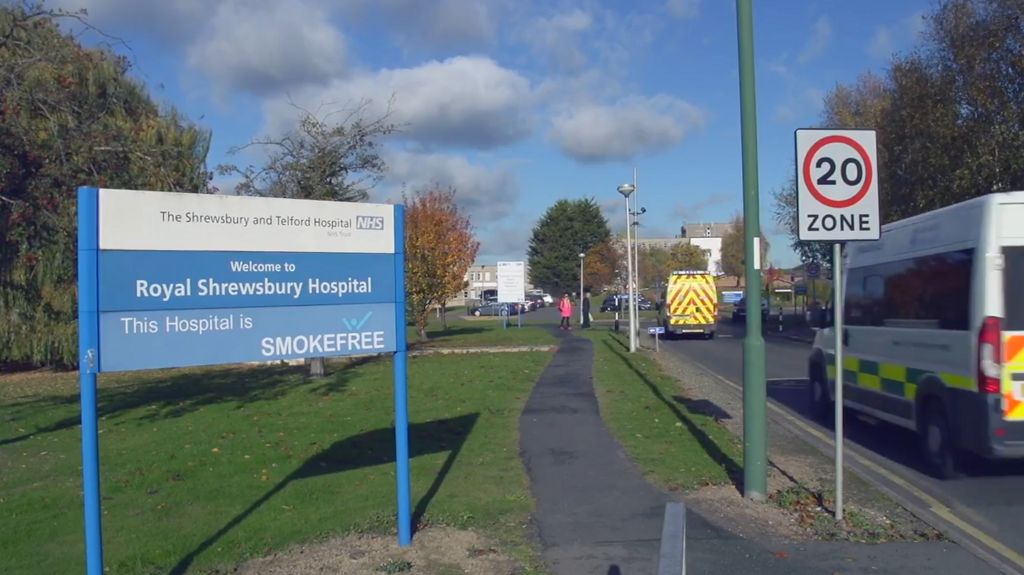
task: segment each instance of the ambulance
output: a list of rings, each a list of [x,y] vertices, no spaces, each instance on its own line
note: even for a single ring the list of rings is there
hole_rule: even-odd
[[[708,339],[714,338],[717,327],[718,311],[717,289],[714,276],[705,270],[685,270],[672,272],[668,279],[666,288],[662,295],[662,301],[659,307],[659,323],[665,330],[666,337],[688,334],[699,334]]]
[[[835,380],[842,378],[845,407],[917,432],[926,463],[936,477],[952,477],[965,454],[997,459],[1024,458],[1024,191],[990,194],[883,226],[879,241],[846,243],[843,285],[843,363],[840,375],[835,371],[833,327],[818,331],[809,360],[810,403],[823,418],[833,413]]]

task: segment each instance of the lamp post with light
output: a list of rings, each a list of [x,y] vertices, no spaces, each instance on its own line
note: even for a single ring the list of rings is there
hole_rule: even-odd
[[[579,298],[580,320],[580,324],[581,328],[584,324],[583,309],[583,281],[584,265],[585,253],[579,253],[580,263],[580,283]]]
[[[633,303],[635,297],[634,293],[633,274],[633,261],[630,242],[630,238],[631,216],[629,206],[629,197],[635,191],[636,186],[632,184],[623,184],[617,187],[617,191],[624,196],[625,200],[626,230],[626,245],[627,277],[629,304],[629,349],[630,353],[635,353],[637,341],[636,327]]]

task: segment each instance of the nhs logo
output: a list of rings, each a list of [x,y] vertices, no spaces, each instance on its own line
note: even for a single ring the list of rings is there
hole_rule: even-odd
[[[384,217],[378,216],[356,216],[356,229],[365,230],[384,230],[384,224],[385,220]]]

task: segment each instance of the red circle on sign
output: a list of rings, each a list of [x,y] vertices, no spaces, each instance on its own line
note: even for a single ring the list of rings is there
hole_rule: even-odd
[[[836,208],[847,208],[856,204],[866,196],[870,188],[873,177],[873,170],[870,159],[865,149],[856,141],[846,136],[840,135],[832,135],[821,139],[811,146],[805,157],[803,168],[804,181],[809,191],[816,200],[829,207]],[[815,154],[828,144],[845,144],[853,148],[862,159],[865,169],[865,177],[863,186],[851,197],[840,200],[836,200],[829,198],[823,194],[815,187],[811,172],[811,164]]]

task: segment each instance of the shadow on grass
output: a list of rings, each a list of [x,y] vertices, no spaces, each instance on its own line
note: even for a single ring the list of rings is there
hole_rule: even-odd
[[[622,343],[617,337],[603,340],[604,345],[613,353],[621,359],[623,363],[635,373],[655,397],[671,410],[675,416],[697,440],[701,447],[715,463],[724,467],[729,478],[736,488],[742,490],[742,468],[732,457],[725,453],[713,439],[693,421],[691,417],[680,409],[678,405],[666,396],[657,385],[648,378],[646,374],[635,366],[631,358],[621,349]]]
[[[301,387],[308,387],[311,394],[342,393],[354,376],[356,367],[381,359],[378,355],[351,359],[337,367],[322,380],[311,380],[305,377],[309,367],[283,365],[222,368],[175,374],[158,380],[145,379],[139,383],[124,387],[100,389],[97,395],[97,411],[100,418],[116,417],[131,410],[146,407],[145,411],[132,418],[139,421],[150,422],[181,417],[207,406],[235,401],[238,409],[247,404],[278,399]],[[29,416],[33,412],[46,412],[54,408],[79,404],[80,398],[78,393],[27,400],[13,404],[8,411],[9,419],[14,420]],[[80,425],[80,415],[76,414],[37,428],[33,431],[17,436],[0,439],[0,446],[16,443],[38,435],[72,428]]]
[[[293,481],[395,462],[394,428],[382,428],[349,437],[334,443],[328,448],[313,456],[203,542],[171,569],[170,575],[180,575],[185,573],[197,557],[243,521]],[[425,494],[417,503],[412,518],[412,527],[420,525],[430,503],[439,490],[475,425],[480,414],[473,413],[456,417],[428,422],[410,424],[409,429],[410,458],[435,453],[448,452],[447,458]]]

